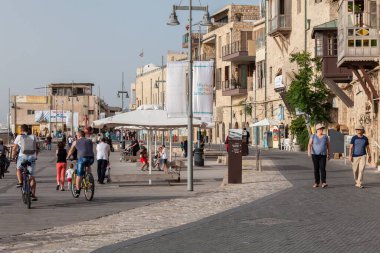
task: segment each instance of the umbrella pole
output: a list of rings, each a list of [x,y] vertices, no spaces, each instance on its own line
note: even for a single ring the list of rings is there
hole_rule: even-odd
[[[172,159],[172,129],[169,129],[169,142],[170,150],[169,159],[171,165]],[[171,166],[168,167],[171,169]]]
[[[148,157],[149,171],[149,175],[153,174],[152,173],[151,161],[152,159],[151,154],[151,150],[150,135],[151,131],[149,128],[148,133],[147,143],[148,145]],[[152,183],[151,178],[149,178],[149,185],[153,184]]]
[[[155,149],[155,153],[156,155],[157,147],[157,130],[155,130],[154,133]]]

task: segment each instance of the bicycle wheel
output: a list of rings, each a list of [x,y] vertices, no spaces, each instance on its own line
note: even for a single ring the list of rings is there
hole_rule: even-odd
[[[30,209],[31,207],[31,190],[30,181],[29,177],[26,177],[25,180],[25,188],[26,186],[25,192],[25,196],[27,208]]]
[[[72,176],[71,189],[72,196],[75,197],[76,185],[76,173],[74,172]]]
[[[26,193],[24,191],[24,187],[21,187],[20,189],[23,203],[26,204],[27,203],[26,198]]]
[[[90,201],[93,199],[95,188],[95,184],[93,175],[91,173],[87,173],[84,179],[83,185],[84,189],[84,193],[87,200]]]

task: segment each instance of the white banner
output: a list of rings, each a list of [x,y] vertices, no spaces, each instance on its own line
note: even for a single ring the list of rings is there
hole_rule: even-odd
[[[35,121],[40,123],[49,122],[66,122],[69,112],[67,111],[58,110],[54,110],[46,111],[48,110],[44,111],[35,111]]]
[[[204,119],[209,119],[208,122],[212,122],[213,110],[213,83],[214,65],[214,61],[195,61],[193,67],[193,113],[194,117],[198,117]]]
[[[187,117],[187,103],[186,80],[186,72],[188,68],[188,62],[168,62],[167,65],[166,88],[166,109],[169,117]]]

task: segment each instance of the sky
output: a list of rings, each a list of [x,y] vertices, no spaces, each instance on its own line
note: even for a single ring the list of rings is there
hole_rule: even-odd
[[[134,82],[136,68],[150,63],[161,65],[161,57],[166,55],[167,51],[186,51],[181,48],[182,35],[186,32],[185,28],[188,21],[188,12],[178,11],[177,15],[182,25],[174,27],[165,25],[169,16],[173,5],[189,5],[188,0],[54,0],[0,0],[0,123],[6,123],[8,108],[8,91],[10,87],[11,95],[44,95],[45,90],[40,88],[50,83],[73,82],[88,82],[96,84],[93,91],[97,96],[100,90],[100,95],[109,105],[121,106],[121,99],[117,97],[117,91],[121,90],[122,76],[123,71],[126,90],[130,91],[130,83]],[[193,0],[193,5],[208,5],[210,14],[229,4],[258,4],[259,0]],[[197,22],[201,20],[203,13],[195,10],[193,20]],[[143,50],[144,56],[138,57]]]

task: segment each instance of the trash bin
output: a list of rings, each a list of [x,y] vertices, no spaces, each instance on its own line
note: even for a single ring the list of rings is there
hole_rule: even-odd
[[[203,148],[195,148],[194,153],[194,162],[195,166],[202,166],[203,168],[204,164],[204,153]]]
[[[125,141],[121,141],[120,144],[121,149],[124,150],[125,148]]]

